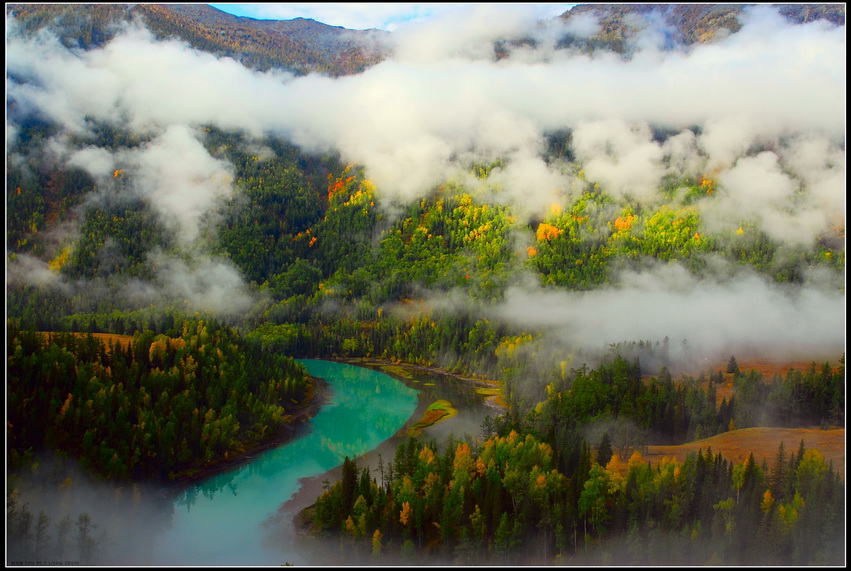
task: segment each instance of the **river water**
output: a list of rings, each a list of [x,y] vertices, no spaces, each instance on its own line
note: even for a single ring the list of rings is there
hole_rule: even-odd
[[[311,419],[309,430],[300,438],[280,447],[260,454],[249,463],[232,471],[215,476],[186,491],[176,501],[171,526],[154,547],[149,565],[257,565],[308,564],[295,554],[269,540],[264,524],[298,489],[300,479],[321,474],[341,464],[346,456],[355,458],[371,450],[393,435],[408,421],[418,404],[418,391],[378,371],[346,364],[317,360],[301,360],[311,375],[325,379],[333,392],[332,399]]]
[[[395,378],[376,369],[322,360],[300,360],[311,375],[327,380],[332,397],[307,424],[299,427],[297,437],[282,446],[259,453],[244,464],[201,481],[175,495],[174,489],[102,482],[70,467],[74,462],[46,460],[29,476],[15,479],[23,491],[21,505],[27,503],[33,515],[43,510],[51,517],[51,541],[56,541],[56,526],[62,516],[69,515],[75,520],[80,513],[88,513],[97,527],[92,536],[99,538],[97,555],[91,562],[100,565],[137,566],[231,566],[312,565],[294,548],[292,527],[278,510],[300,490],[304,478],[316,483],[319,477],[341,465],[346,456],[364,461],[383,448],[385,461],[391,461],[396,442],[406,437],[401,429],[417,420],[428,405],[438,399],[448,399],[459,414],[427,429],[420,438],[439,442],[447,438],[476,435],[485,416],[496,412],[470,382],[434,372],[394,370]]]

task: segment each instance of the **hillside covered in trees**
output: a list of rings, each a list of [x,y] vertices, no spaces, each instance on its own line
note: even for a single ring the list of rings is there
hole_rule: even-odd
[[[68,333],[47,336],[10,329],[7,377],[9,437],[7,450],[12,466],[22,463],[23,456],[48,444],[82,460],[85,466],[109,478],[148,477],[172,479],[261,443],[264,435],[279,434],[290,420],[287,413],[303,400],[312,385],[306,374],[288,357],[251,348],[226,329],[199,321],[186,321],[178,336],[156,335],[150,330],[135,336],[125,349],[120,342],[106,343],[91,336],[80,338]]]
[[[490,378],[498,382],[508,409],[474,441],[409,442],[399,450],[390,474],[362,473],[352,460],[315,506],[314,523],[356,557],[388,554],[464,563],[520,564],[517,545],[539,546],[537,563],[684,564],[835,564],[843,549],[844,483],[817,452],[784,442],[773,463],[735,463],[709,450],[656,468],[641,460],[647,444],[678,444],[747,426],[844,427],[845,263],[844,8],[712,7],[703,10],[580,6],[553,21],[535,22],[483,6],[455,25],[439,22],[397,33],[355,32],[310,21],[275,22],[236,18],[202,5],[25,5],[7,5],[7,464],[23,470],[39,450],[59,450],[101,477],[115,481],[175,480],[284,433],[294,409],[313,395],[313,383],[293,357],[382,359]],[[746,353],[812,360],[810,369],[768,379],[732,368],[734,397],[717,399],[720,374],[704,364]],[[107,344],[86,333],[127,335],[129,344]],[[629,548],[606,547],[624,537]]]
[[[705,391],[694,377],[674,386],[669,375],[642,383],[637,364],[619,358],[594,370],[579,370],[566,390],[550,384],[547,399],[521,419],[516,408],[483,428],[482,437],[473,441],[419,442],[412,438],[397,449],[393,462],[376,477],[347,458],[340,479],[322,493],[307,514],[314,535],[339,537],[340,557],[367,563],[389,558],[414,563],[426,556],[432,564],[510,564],[563,563],[615,565],[687,565],[699,561],[709,564],[774,565],[841,562],[843,547],[842,512],[834,503],[844,499],[844,479],[818,450],[806,450],[802,440],[795,451],[781,440],[771,463],[750,453],[743,462],[732,462],[710,447],[688,454],[684,462],[668,457],[654,467],[642,457],[647,442],[700,440],[710,433],[727,431],[732,421],[761,423],[747,415],[766,400],[787,411],[804,402],[813,407],[820,400],[801,395],[802,389],[833,395],[834,411],[844,408],[844,366],[835,372],[826,367],[775,379],[770,385],[754,374],[735,373],[739,400],[716,406],[713,378]],[[598,442],[589,443],[584,436],[592,425],[608,427]],[[800,425],[800,411],[782,417],[792,426]],[[810,408],[807,423],[821,416]],[[785,424],[780,420],[767,423],[775,427]]]
[[[49,4],[7,4],[6,8],[29,34],[46,28],[57,32],[65,46],[87,49],[102,47],[117,35],[132,21],[140,22],[160,40],[176,39],[185,42],[193,48],[223,57],[232,58],[249,68],[261,71],[284,70],[300,75],[313,72],[341,75],[359,72],[382,59],[384,52],[381,42],[382,33],[378,30],[362,32],[327,25],[311,20],[299,19],[290,21],[260,20],[236,17],[204,4],[91,4],[83,5]]]

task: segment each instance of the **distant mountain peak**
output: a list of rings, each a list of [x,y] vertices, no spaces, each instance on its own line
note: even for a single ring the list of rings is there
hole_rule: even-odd
[[[381,61],[386,55],[376,30],[362,31],[324,24],[310,18],[298,18],[291,20],[264,20],[232,15],[205,4],[83,4],[6,4],[6,13],[16,19],[25,31],[32,32],[47,27],[59,35],[65,45],[85,48],[96,47],[110,40],[121,27],[116,25],[140,18],[156,37],[180,39],[195,48],[219,56],[230,57],[253,69],[264,71],[270,69],[284,69],[296,74],[321,73],[336,76],[358,73]]]
[[[599,23],[599,31],[586,40],[591,46],[607,48],[621,52],[628,51],[627,44],[634,39],[637,33],[649,24],[664,27],[673,43],[684,46],[711,42],[738,31],[742,25],[741,18],[757,4],[610,4],[595,3],[578,5],[561,15],[560,19],[568,22],[583,16],[595,16]],[[823,20],[842,27],[845,23],[845,4],[774,4],[765,6],[773,6],[790,22],[801,23]]]

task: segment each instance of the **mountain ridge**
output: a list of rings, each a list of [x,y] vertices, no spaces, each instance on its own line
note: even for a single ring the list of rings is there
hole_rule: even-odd
[[[255,70],[281,69],[300,75],[315,72],[338,76],[358,73],[381,60],[385,55],[380,43],[381,32],[376,30],[361,31],[332,26],[304,19],[288,20],[259,20],[231,15],[208,5],[196,4],[146,4],[124,5],[97,4],[77,5],[51,4],[7,4],[6,13],[16,19],[24,31],[32,33],[47,27],[57,32],[64,44],[86,49],[102,45],[112,39],[124,25],[138,19],[159,39],[174,38],[184,41],[194,48],[220,56],[230,57]]]
[[[685,46],[711,42],[737,32],[741,27],[740,19],[751,9],[757,6],[769,6],[776,9],[787,21],[798,24],[819,20],[825,20],[835,25],[845,26],[845,12],[843,4],[771,4],[599,4],[578,4],[558,17],[565,22],[575,21],[583,16],[596,18],[600,27],[599,31],[587,38],[586,47],[595,48],[601,47],[622,53],[629,50],[628,45],[648,24],[660,27],[665,31],[667,43]]]
[[[390,55],[389,39],[393,33],[377,29],[357,30],[328,25],[312,19],[270,20],[233,15],[206,4],[7,4],[6,13],[16,19],[24,30],[31,32],[48,27],[58,32],[66,46],[96,47],[108,41],[127,23],[139,19],[160,39],[175,38],[186,42],[194,48],[220,56],[230,57],[255,70],[283,69],[297,75],[320,73],[336,76],[357,74],[381,62]],[[628,55],[639,33],[649,25],[660,27],[665,35],[665,47],[685,46],[715,41],[739,30],[741,17],[757,4],[578,4],[554,19],[568,24],[583,18],[596,18],[600,30],[585,38],[566,30],[556,47],[578,49],[589,52],[604,50]],[[772,4],[788,21],[798,23],[824,20],[838,26],[846,24],[843,4]],[[494,43],[494,57],[499,60],[508,55],[507,46],[528,45],[528,38],[503,38]]]

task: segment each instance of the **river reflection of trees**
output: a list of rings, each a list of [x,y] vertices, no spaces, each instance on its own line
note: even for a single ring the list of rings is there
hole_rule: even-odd
[[[425,429],[420,437],[421,440],[436,440],[439,444],[450,437],[459,438],[471,437],[476,438],[481,436],[482,424],[486,417],[492,417],[500,413],[499,408],[487,404],[487,396],[476,391],[485,384],[452,375],[413,367],[393,366],[386,370],[382,364],[366,362],[364,366],[378,370],[383,370],[401,382],[419,392],[419,400],[422,408],[442,399],[450,402],[452,407],[458,411],[456,415]],[[419,412],[409,421],[408,427],[419,419]]]
[[[312,375],[326,379],[332,387],[333,397],[308,424],[297,427],[295,438],[281,447],[261,452],[240,466],[208,478],[178,495],[174,503],[191,508],[201,494],[209,500],[221,493],[237,494],[239,484],[257,485],[257,481],[281,480],[283,473],[291,473],[294,479],[323,472],[340,465],[346,456],[353,458],[362,455],[396,433],[409,419],[417,403],[416,390],[379,371],[330,361],[305,361]]]
[[[379,365],[357,366],[318,360],[310,374],[326,378],[333,387],[335,397],[306,425],[298,427],[295,438],[279,448],[259,453],[243,465],[210,477],[180,492],[174,503],[191,509],[200,495],[210,500],[222,493],[237,495],[240,483],[257,478],[266,481],[280,478],[281,472],[291,465],[300,465],[308,472],[311,465],[316,473],[321,473],[340,465],[345,457],[356,458],[363,455],[382,442],[396,435],[405,438],[405,428],[417,421],[421,412],[411,413],[411,399],[415,394],[421,410],[438,399],[448,400],[458,411],[457,415],[426,429],[421,439],[442,441],[449,437],[479,436],[483,419],[495,412],[485,404],[486,397],[478,393],[474,382],[443,374],[415,369],[406,369],[406,375],[383,371]]]

